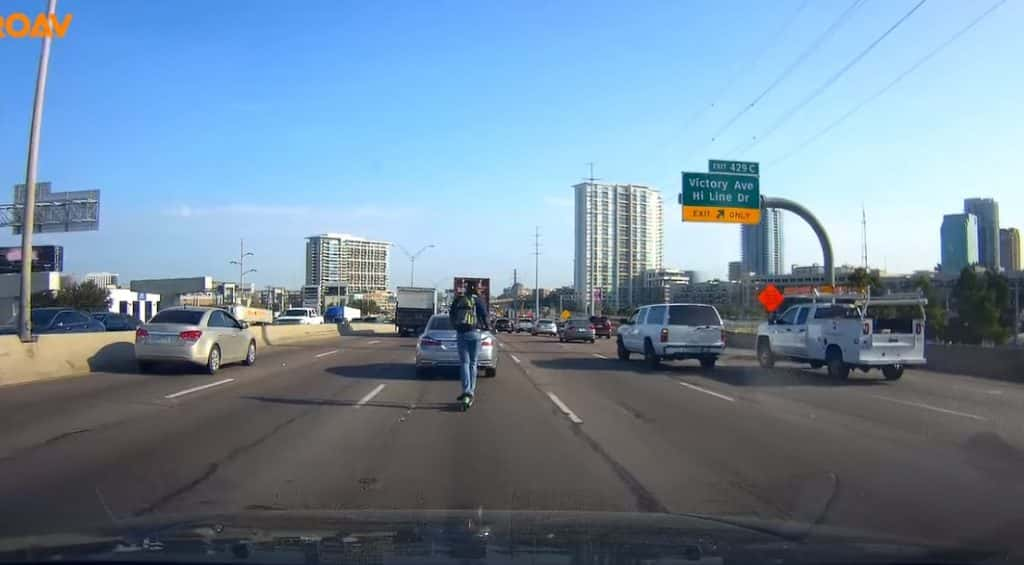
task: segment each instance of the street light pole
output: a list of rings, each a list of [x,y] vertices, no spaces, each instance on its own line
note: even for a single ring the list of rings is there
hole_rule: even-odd
[[[238,261],[232,260],[228,262],[231,264],[235,264],[239,266],[239,276],[235,299],[236,304],[241,304],[240,297],[244,281],[244,276],[249,273],[255,273],[256,269],[245,270],[244,265],[245,257],[255,255],[251,252],[246,252],[244,246],[244,238],[240,242],[240,253]]]
[[[32,341],[31,326],[31,281],[33,261],[32,243],[35,215],[35,197],[39,143],[52,36],[52,34],[44,35],[38,68],[36,88],[30,130],[29,149],[26,170],[26,180],[22,221],[22,254],[19,324],[19,336],[22,342]],[[55,17],[56,0],[48,0],[48,17]]]
[[[393,244],[396,246],[409,258],[411,263],[410,278],[410,286],[414,286],[415,264],[416,259],[424,252],[428,249],[436,247],[434,244],[429,244],[423,247],[414,253],[411,253],[403,246],[399,244]]]

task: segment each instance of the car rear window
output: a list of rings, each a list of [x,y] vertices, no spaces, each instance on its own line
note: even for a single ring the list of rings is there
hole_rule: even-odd
[[[286,316],[292,316],[303,317],[308,316],[308,311],[301,309],[289,309],[283,314]]]
[[[193,325],[198,324],[204,315],[204,311],[198,310],[164,310],[156,314],[150,321],[150,323],[159,323],[188,324]]]
[[[669,307],[669,325],[684,325],[691,326],[718,325],[722,324],[714,308],[710,306],[698,305],[673,305]]]
[[[61,310],[32,310],[31,321],[33,326],[47,326],[60,311]]]
[[[439,316],[431,319],[428,329],[433,330],[451,330],[453,329],[449,316]]]

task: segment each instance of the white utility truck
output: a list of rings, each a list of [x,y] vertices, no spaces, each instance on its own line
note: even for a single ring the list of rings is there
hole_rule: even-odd
[[[786,359],[809,363],[812,368],[827,367],[829,376],[846,379],[851,369],[860,369],[865,372],[873,368],[880,368],[886,380],[898,380],[902,375],[906,365],[925,365],[925,311],[926,299],[918,295],[890,295],[879,297],[860,295],[835,296],[824,294],[815,294],[808,297],[809,302],[791,305],[779,317],[759,325],[756,344],[757,357],[761,367],[771,368],[777,359]]]

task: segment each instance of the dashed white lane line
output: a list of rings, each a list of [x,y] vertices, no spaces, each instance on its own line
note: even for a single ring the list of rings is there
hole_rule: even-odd
[[[381,343],[381,340],[372,340],[367,342],[368,345],[372,345],[376,344]]]
[[[552,402],[568,417],[570,421],[576,424],[582,424],[583,420],[580,418],[554,394],[549,391],[547,394]]]
[[[384,384],[380,384],[357,402],[356,409],[364,405],[370,401],[384,389],[386,385]]]
[[[680,385],[715,397],[724,400],[731,402],[735,402],[735,398],[721,394],[699,386],[680,381],[678,381]]]
[[[603,359],[607,359],[607,357],[605,355],[597,353],[592,353],[593,356],[597,358]]]
[[[165,396],[164,399],[171,399],[192,393],[207,389],[229,383],[234,381],[234,378],[227,378],[215,382],[179,391]]]
[[[513,354],[510,354],[510,356],[513,360],[515,362],[518,364],[522,364],[521,363],[520,359]]]
[[[980,421],[986,421],[987,418],[977,415],[943,408],[927,404],[901,400],[896,399],[879,395],[871,395],[875,398],[899,404],[931,410],[938,412],[972,419]]]
[[[315,355],[315,358],[320,358],[334,354],[338,352],[338,349],[334,349],[332,350],[320,353]]]

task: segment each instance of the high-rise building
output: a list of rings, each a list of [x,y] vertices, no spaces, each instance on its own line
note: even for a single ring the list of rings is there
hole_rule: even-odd
[[[999,208],[997,202],[991,198],[969,198],[964,200],[964,213],[971,214],[976,217],[978,234],[977,238],[978,250],[978,263],[991,270],[999,270],[1000,264]]]
[[[741,226],[741,268],[743,273],[753,273],[757,275],[774,275],[785,274],[783,218],[781,210],[769,208],[764,211],[761,222],[757,224],[745,224]]]
[[[738,281],[742,279],[744,275],[743,272],[743,265],[742,261],[730,261],[728,264],[728,280],[733,281]]]
[[[575,185],[575,261],[574,286],[586,305],[593,311],[608,306],[618,308],[637,304],[641,298],[639,278],[644,270],[661,268],[663,257],[663,209],[661,192],[651,187],[629,184],[604,184],[588,182]]]
[[[119,273],[99,272],[94,272],[92,273],[88,273],[84,275],[83,280],[87,282],[90,281],[102,288],[105,288],[110,286],[117,287],[119,283]]]
[[[1020,254],[1020,231],[1016,228],[999,229],[1000,237],[1000,262],[1003,270],[1013,272],[1021,271]]]
[[[388,262],[390,246],[389,242],[375,241],[346,234],[327,233],[307,237],[305,286],[317,286],[322,289],[346,286],[349,294],[367,292],[387,289],[389,282]]]
[[[965,213],[963,214],[948,214],[944,216],[940,232],[941,242],[941,269],[943,273],[954,274],[958,273],[964,268],[978,263],[979,258],[978,229],[978,220],[973,214]]]

